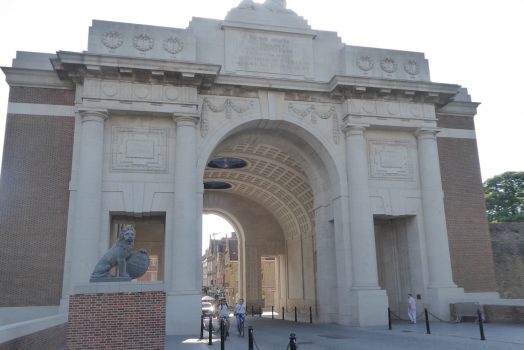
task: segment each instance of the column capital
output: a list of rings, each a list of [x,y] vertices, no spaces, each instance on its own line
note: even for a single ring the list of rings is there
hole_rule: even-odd
[[[200,120],[200,116],[195,114],[185,114],[177,113],[172,116],[173,121],[177,124],[177,125],[182,123],[196,125]]]
[[[95,121],[104,122],[109,116],[109,111],[105,109],[80,108],[77,108],[77,111],[80,115],[82,119],[82,122],[87,121]]]
[[[436,135],[442,130],[438,128],[420,128],[416,130],[415,131],[414,133],[418,140],[425,139],[436,139]]]
[[[363,124],[345,123],[343,126],[343,132],[344,132],[346,136],[363,135],[364,131],[371,125],[367,124]]]

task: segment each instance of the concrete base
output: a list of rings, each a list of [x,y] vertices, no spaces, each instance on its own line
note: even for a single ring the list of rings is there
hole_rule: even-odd
[[[188,291],[184,292],[166,292],[166,335],[194,335],[199,334],[201,318],[201,295],[200,291]]]
[[[377,289],[375,290],[352,290],[350,293],[351,304],[354,310],[349,310],[351,317],[351,325],[356,326],[365,326],[386,325],[388,322],[387,316],[388,298],[385,290]]]
[[[450,303],[455,302],[464,298],[464,289],[455,287],[441,287],[439,288],[428,288],[428,295],[426,304],[430,312],[439,318],[443,320],[450,321]]]

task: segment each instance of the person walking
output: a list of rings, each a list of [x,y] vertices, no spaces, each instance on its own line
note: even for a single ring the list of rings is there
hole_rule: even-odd
[[[411,324],[416,324],[416,301],[412,294],[408,294],[408,314],[410,321]]]

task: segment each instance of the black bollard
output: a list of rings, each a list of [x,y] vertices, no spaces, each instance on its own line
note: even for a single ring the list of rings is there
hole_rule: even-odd
[[[391,330],[392,330],[391,312],[390,308],[388,306],[388,329]]]
[[[221,318],[220,321],[220,328],[221,346],[221,350],[225,350],[225,322],[223,318]]]
[[[478,321],[480,333],[481,340],[486,340],[485,338],[483,326],[482,314],[480,310],[481,309],[477,309]]]
[[[248,350],[253,350],[254,348],[254,341],[253,330],[252,326],[249,326],[248,329]]]
[[[285,310],[283,306],[282,309],[282,320],[285,320],[285,313],[284,315]]]
[[[272,317],[270,318],[274,319],[274,306],[272,306],[271,309],[271,315]]]
[[[309,307],[310,319],[310,324],[314,323],[313,322],[312,313],[312,307]]]
[[[296,334],[292,333],[290,335],[289,350],[297,350]]]
[[[426,308],[424,309],[425,315],[426,328],[427,334],[431,334],[429,320],[428,312]]]
[[[209,336],[208,345],[213,345],[212,338],[212,329],[213,331],[212,324],[212,316],[210,316],[209,319],[209,323],[208,334]]]
[[[204,315],[201,315],[200,333],[200,337],[199,340],[203,340],[204,326]]]
[[[294,321],[297,322],[298,322],[297,319],[297,308],[295,305],[294,312]]]

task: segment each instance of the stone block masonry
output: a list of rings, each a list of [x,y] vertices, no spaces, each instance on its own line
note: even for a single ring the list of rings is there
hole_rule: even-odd
[[[94,349],[98,350],[109,349],[116,350],[121,349],[132,350],[130,349],[151,350],[164,349],[165,335],[165,321],[166,297],[164,292],[155,291],[155,292],[115,293],[77,294],[70,297],[69,310],[69,319],[67,337],[67,350],[84,349]]]

